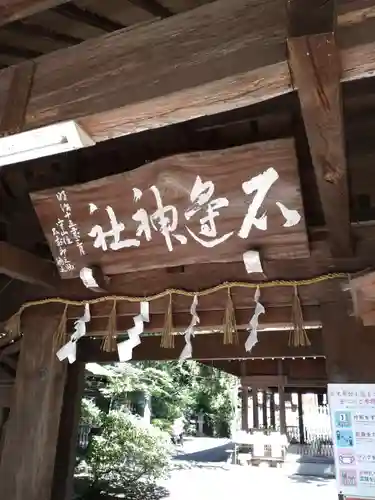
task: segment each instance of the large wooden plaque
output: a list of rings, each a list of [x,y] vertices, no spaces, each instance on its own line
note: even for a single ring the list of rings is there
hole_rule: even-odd
[[[267,259],[307,257],[309,253],[294,144],[293,139],[283,139],[216,151],[190,153],[164,158],[131,171],[83,184],[38,192],[30,196],[62,277],[70,278],[78,275],[81,268],[88,265],[100,265],[106,275],[111,275],[134,271],[202,262],[240,261],[244,252],[256,248]]]

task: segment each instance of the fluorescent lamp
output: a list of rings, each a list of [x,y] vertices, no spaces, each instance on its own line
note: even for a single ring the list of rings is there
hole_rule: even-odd
[[[95,143],[91,137],[74,121],[68,121],[40,128],[1,138],[0,139],[0,167],[6,165],[12,164],[74,150],[94,145]]]

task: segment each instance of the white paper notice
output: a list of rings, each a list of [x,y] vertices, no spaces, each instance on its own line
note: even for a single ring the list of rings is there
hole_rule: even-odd
[[[133,318],[134,323],[134,327],[133,327],[127,331],[129,338],[126,340],[117,344],[118,354],[120,361],[131,361],[133,354],[133,349],[141,343],[140,335],[144,332],[144,322],[149,322],[149,303],[145,301],[146,302],[141,302],[140,309],[140,314]]]
[[[248,251],[243,254],[243,259],[247,273],[263,273],[263,269],[261,264],[260,255],[258,251],[256,251],[250,250],[252,251]]]
[[[337,485],[339,493],[347,497],[355,497],[361,499],[375,499],[375,384],[328,384],[328,396],[330,409],[334,446]]]
[[[91,320],[89,304],[86,302],[85,307],[84,315],[75,322],[75,330],[70,339],[56,354],[59,360],[62,361],[67,358],[69,363],[72,363],[76,361],[76,344],[78,340],[86,334],[86,323]]]

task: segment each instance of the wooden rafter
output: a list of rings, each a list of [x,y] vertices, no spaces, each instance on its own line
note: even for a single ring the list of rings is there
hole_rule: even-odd
[[[0,242],[0,272],[12,278],[34,284],[50,287],[55,287],[58,281],[58,277],[56,268],[52,262],[46,261],[30,253],[15,247],[6,242]]]
[[[169,17],[174,14],[172,11],[164,6],[157,0],[130,0],[132,4],[136,5],[144,10],[157,17],[164,18]]]
[[[290,13],[290,36],[288,40],[289,56],[294,86],[298,91],[304,122],[325,219],[329,233],[331,251],[336,257],[351,255],[350,215],[344,129],[341,90],[341,68],[340,53],[335,39],[334,28],[335,17],[333,0],[323,0],[311,2],[304,0],[290,0],[288,4]]]
[[[0,0],[0,26],[25,18],[42,11],[55,7],[68,1],[69,0]]]
[[[219,0],[191,11],[131,30],[126,29],[81,44],[73,50],[64,49],[36,59],[35,76],[25,114],[25,128],[33,128],[68,119],[79,119],[81,124],[96,141],[104,140],[197,117],[248,105],[290,92],[293,88],[285,54],[285,41],[287,34],[284,1],[280,0],[258,3],[241,0]],[[366,36],[372,29],[371,20],[361,15],[361,3],[351,2],[349,10],[337,19],[344,46],[342,51],[343,81],[371,76],[375,67],[373,43],[366,43]],[[4,75],[0,72],[0,89]]]

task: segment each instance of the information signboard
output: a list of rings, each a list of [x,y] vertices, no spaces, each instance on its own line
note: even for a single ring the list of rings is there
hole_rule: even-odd
[[[330,409],[334,448],[336,471],[336,478],[339,492],[347,499],[375,499],[375,384],[328,384],[328,396]]]

